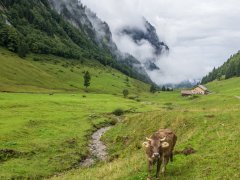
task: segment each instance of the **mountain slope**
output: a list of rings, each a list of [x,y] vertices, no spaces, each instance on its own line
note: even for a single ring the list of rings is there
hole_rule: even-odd
[[[86,33],[86,28],[80,29],[67,21],[63,16],[58,14],[56,11],[52,10],[48,1],[46,0],[36,0],[32,1],[22,0],[17,1],[13,0],[9,1],[5,0],[0,0],[0,46],[6,47],[10,50],[17,53],[23,58],[29,52],[40,54],[51,54],[67,58],[72,58],[82,60],[86,59],[89,60],[95,59],[105,65],[108,65],[119,70],[127,75],[145,82],[152,82],[144,71],[140,71],[140,68],[135,68],[131,61],[118,62],[115,57],[111,54],[107,48],[100,48],[91,37],[91,32]],[[85,24],[80,24],[81,26],[85,26]]]
[[[113,94],[122,94],[123,89],[128,89],[130,93],[136,93],[146,91],[149,89],[148,85],[140,81],[130,78],[118,71],[109,67],[104,66],[95,60],[88,61],[90,60],[81,61],[74,59],[65,59],[50,55],[42,55],[30,54],[27,58],[23,59],[19,57],[15,54],[0,47],[0,91],[15,92],[80,92],[85,91],[83,84],[83,72],[89,71],[91,76],[91,84],[88,90],[89,92]]]
[[[211,72],[206,76],[202,79],[202,83],[204,84],[215,80],[217,79],[219,80],[224,79],[228,79],[234,77],[239,77],[240,75],[240,52],[238,52],[230,57],[223,65],[217,68],[214,68],[212,72]]]
[[[112,34],[109,27],[107,23],[102,21],[99,17],[88,8],[81,3],[81,1],[73,0],[68,1],[62,0],[49,0],[51,7],[55,10],[62,16],[70,23],[75,27],[86,34],[98,47],[104,51],[106,51],[112,55],[118,62],[120,64],[124,66],[130,67],[141,75],[141,79],[143,79],[147,82],[151,82],[144,68],[142,67],[140,62],[134,57],[129,54],[125,54],[119,51],[114,41],[113,42]]]

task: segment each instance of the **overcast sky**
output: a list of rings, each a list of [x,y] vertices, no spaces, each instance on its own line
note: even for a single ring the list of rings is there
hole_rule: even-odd
[[[160,58],[157,63],[162,70],[149,73],[154,81],[160,84],[165,83],[178,83],[185,80],[194,79],[199,79],[206,74],[215,66],[219,66],[224,62],[233,54],[240,50],[240,0],[203,0],[199,1],[195,0],[123,0],[82,0],[82,3],[86,5],[95,12],[100,18],[108,23],[113,33],[113,37],[120,50],[127,52],[129,48],[127,43],[119,39],[117,35],[118,30],[124,25],[141,26],[141,17],[144,16],[150,23],[156,27],[160,39],[166,43],[170,49],[169,55]]]

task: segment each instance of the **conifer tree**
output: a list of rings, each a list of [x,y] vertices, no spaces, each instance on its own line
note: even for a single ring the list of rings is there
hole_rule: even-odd
[[[90,85],[90,82],[91,78],[90,74],[87,70],[84,74],[84,78],[83,76],[84,80],[84,85],[87,89]]]

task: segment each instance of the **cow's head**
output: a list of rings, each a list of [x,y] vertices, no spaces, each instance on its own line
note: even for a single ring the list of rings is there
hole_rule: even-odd
[[[166,138],[167,137],[165,137],[161,139],[157,138],[151,139],[153,138],[146,138],[147,141],[142,144],[150,151],[151,158],[157,158],[161,155],[159,154],[160,148],[165,148],[169,146],[169,143],[165,142],[164,142]]]

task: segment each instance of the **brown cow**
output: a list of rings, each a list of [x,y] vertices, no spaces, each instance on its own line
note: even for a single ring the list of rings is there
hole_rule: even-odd
[[[150,178],[150,176],[154,163],[158,162],[157,163],[157,167],[156,178],[158,179],[161,166],[161,163],[163,166],[161,171],[164,175],[166,168],[167,163],[168,165],[169,159],[172,161],[173,161],[173,150],[177,140],[177,137],[171,130],[167,129],[160,129],[160,130],[153,134],[150,138],[145,138],[148,140],[142,144],[146,147],[146,152],[148,160],[148,168],[149,174],[147,179],[149,180]]]

